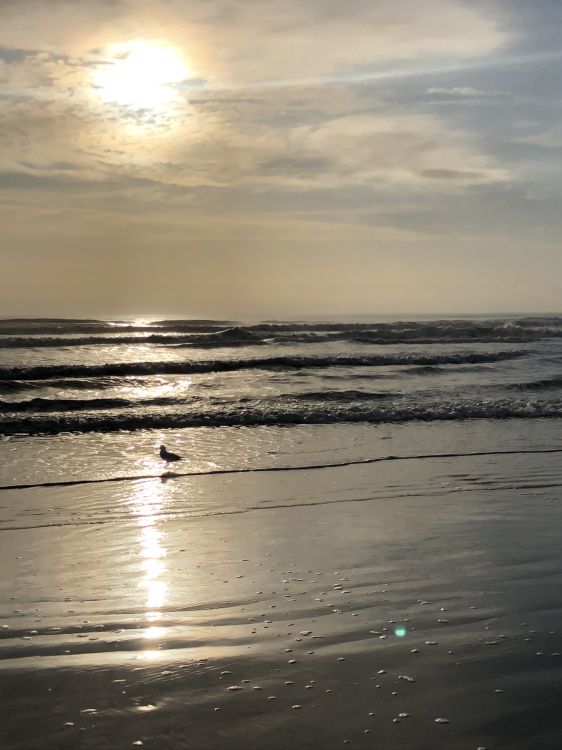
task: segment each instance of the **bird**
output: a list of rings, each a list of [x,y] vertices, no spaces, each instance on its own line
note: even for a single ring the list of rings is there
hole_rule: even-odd
[[[160,457],[168,463],[175,462],[182,460],[182,456],[173,453],[168,451],[164,445],[160,445]]]

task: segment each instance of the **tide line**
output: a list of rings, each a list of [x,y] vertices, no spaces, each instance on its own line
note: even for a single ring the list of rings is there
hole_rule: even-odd
[[[0,491],[19,490],[54,487],[64,487],[93,484],[142,481],[157,479],[165,480],[208,476],[231,475],[254,473],[299,472],[367,465],[393,461],[407,461],[437,459],[452,459],[470,457],[553,454],[562,453],[562,447],[543,449],[523,449],[479,451],[460,453],[443,453],[404,455],[399,456],[391,455],[337,462],[296,466],[257,467],[233,469],[215,469],[206,471],[182,472],[165,472],[161,474],[154,474],[108,477],[96,479],[80,479],[8,485],[0,485]]]

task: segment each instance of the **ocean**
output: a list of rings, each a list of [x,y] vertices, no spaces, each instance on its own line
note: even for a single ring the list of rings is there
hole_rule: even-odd
[[[505,317],[400,321],[384,320],[332,322],[261,322],[242,325],[230,321],[142,320],[0,320],[0,434],[25,450],[26,461],[21,462],[19,449],[10,451],[0,470],[0,484],[83,478],[140,471],[164,440],[189,454],[190,471],[303,464],[303,442],[313,441],[309,463],[366,458],[380,453],[376,438],[396,424],[404,427],[398,434],[410,434],[403,451],[419,452],[423,423],[432,428],[432,445],[438,453],[451,444],[439,439],[439,423],[446,422],[453,430],[466,421],[461,442],[465,449],[478,449],[483,434],[505,435],[510,446],[513,434],[529,434],[527,426],[513,426],[515,420],[543,420],[562,417],[562,317]]]
[[[0,746],[16,750],[145,746],[165,749],[226,750],[329,750],[347,745],[395,750],[559,749],[562,672],[560,524],[562,520],[562,316],[543,316],[285,321],[3,319],[0,323],[0,679],[5,717],[0,727]],[[158,453],[161,443],[184,458],[166,466]]]

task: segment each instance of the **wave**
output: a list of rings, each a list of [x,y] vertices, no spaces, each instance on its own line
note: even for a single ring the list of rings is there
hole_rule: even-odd
[[[35,398],[23,401],[13,402],[0,400],[0,413],[43,412],[84,411],[97,410],[124,409],[132,409],[151,406],[175,406],[191,404],[202,401],[204,397],[198,396],[193,396],[187,398],[161,397],[133,400],[122,398],[67,399]]]
[[[277,397],[279,400],[316,401],[370,401],[388,398],[397,394],[385,392],[369,392],[357,390],[326,390],[328,391],[306,392],[291,394],[284,394]]]
[[[443,373],[443,368],[435,365],[419,365],[421,366],[414,367],[409,370],[409,374],[424,375],[435,375]]]
[[[555,418],[562,417],[562,399],[525,401],[521,400],[498,399],[494,400],[454,400],[446,402],[412,403],[401,400],[384,405],[366,402],[339,404],[326,404],[305,408],[302,403],[280,405],[273,400],[266,404],[256,403],[252,406],[241,408],[240,403],[227,408],[223,406],[203,411],[152,413],[93,413],[43,416],[37,415],[4,418],[0,424],[0,434],[6,435],[25,434],[50,434],[66,432],[105,432],[194,427],[250,426],[353,423],[391,423],[415,421],[447,421]]]
[[[136,343],[161,344],[173,343],[206,347],[223,346],[225,341],[238,346],[263,342],[264,335],[279,344],[319,343],[341,341],[363,345],[408,344],[526,343],[549,338],[562,338],[562,316],[516,318],[395,321],[373,323],[359,322],[271,322],[244,325],[222,320],[156,320],[140,324],[123,321],[44,319],[22,319],[0,320],[0,348],[47,347],[124,344]]]
[[[140,387],[146,383],[143,379],[130,377],[124,378],[120,381],[112,377],[98,377],[94,379],[66,378],[56,378],[48,379],[47,383],[37,380],[24,381],[12,380],[0,380],[0,394],[7,394],[25,392],[31,390],[38,390],[47,387],[55,389],[88,390],[102,390],[108,388],[113,388],[121,384],[129,386],[136,386]]]
[[[276,343],[320,343],[330,341],[344,341],[349,343],[379,345],[407,343],[428,344],[439,343],[446,344],[489,343],[524,343],[544,339],[562,337],[562,317],[550,317],[479,320],[456,319],[431,321],[399,321],[380,323],[342,323],[304,324],[272,323],[255,325],[254,330],[273,336]]]
[[[131,321],[115,320],[40,318],[10,318],[0,320],[0,336],[14,336],[40,334],[55,336],[71,334],[101,334],[111,332],[129,332],[133,333],[152,332],[208,332],[217,331],[236,324],[236,322],[228,320],[197,319],[189,320],[155,320],[144,323],[132,323]]]
[[[41,383],[24,383],[13,380],[9,380],[5,381],[0,381],[0,394],[5,394],[16,393],[24,391],[35,388],[41,388],[45,386]]]
[[[176,333],[140,333],[124,335],[116,334],[109,335],[65,336],[50,336],[46,337],[34,336],[20,337],[0,336],[0,349],[25,348],[61,348],[91,346],[147,345],[179,345],[202,348],[253,345],[261,345],[265,342],[255,333],[245,328],[235,327],[222,330],[214,330],[210,333],[193,332],[180,334]]]
[[[352,343],[371,345],[410,344],[426,345],[433,344],[503,343],[528,343],[545,339],[562,338],[562,329],[553,329],[545,327],[534,329],[513,327],[515,328],[477,327],[472,326],[460,329],[454,327],[420,326],[412,329],[400,330],[395,329],[360,332],[352,331],[332,334],[324,337],[324,340],[341,341]]]
[[[262,345],[265,343],[259,335],[248,328],[240,327],[232,327],[215,333],[207,334],[198,334],[194,335],[184,343],[180,344],[184,346],[199,347],[223,347],[253,345]]]
[[[436,355],[408,354],[388,355],[312,356],[278,356],[257,358],[221,360],[117,363],[98,365],[52,365],[24,367],[0,368],[0,382],[5,381],[24,380],[31,381],[55,379],[138,376],[146,376],[160,374],[191,374],[221,372],[229,372],[250,369],[267,369],[286,370],[316,368],[347,367],[364,367],[457,364],[491,363],[520,358],[529,354],[527,349],[501,352],[471,352]]]
[[[520,391],[537,390],[541,391],[550,390],[554,390],[562,388],[562,376],[554,376],[556,377],[542,379],[523,383],[511,384],[505,387],[508,389]]]
[[[177,343],[183,340],[188,341],[191,336],[176,336],[171,334],[123,335],[116,335],[63,336],[56,337],[52,336],[46,337],[0,337],[0,349],[23,348],[64,348],[78,346],[99,346],[131,344],[162,344]]]

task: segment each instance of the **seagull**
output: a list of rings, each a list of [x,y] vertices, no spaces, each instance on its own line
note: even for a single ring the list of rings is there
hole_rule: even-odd
[[[164,445],[160,445],[160,457],[168,463],[175,462],[182,460],[182,457],[178,455],[168,451]]]

